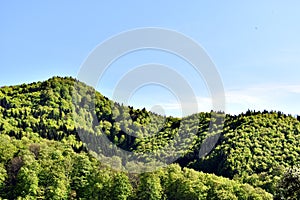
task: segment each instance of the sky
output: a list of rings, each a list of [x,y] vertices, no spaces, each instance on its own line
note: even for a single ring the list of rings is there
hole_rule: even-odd
[[[72,76],[76,78],[84,62],[95,48],[109,38],[122,32],[134,29],[148,27],[155,27],[177,31],[196,41],[206,52],[215,65],[221,77],[225,92],[227,113],[236,114],[249,110],[275,110],[294,115],[300,114],[300,22],[299,1],[279,1],[274,0],[258,1],[214,1],[168,1],[148,0],[114,1],[35,1],[27,0],[25,1],[0,1],[0,86],[27,83],[48,79],[53,76]],[[96,86],[97,90],[110,98],[114,98],[114,90],[119,81],[131,70],[138,66],[151,63],[157,63],[165,65],[173,69],[183,76],[192,88],[198,103],[198,111],[209,111],[213,107],[210,92],[204,78],[195,73],[191,65],[184,60],[167,52],[152,50],[144,50],[130,53],[119,58],[111,64]],[[155,84],[149,84],[134,90],[127,103],[139,108],[143,107],[163,114],[179,116],[183,114],[181,108],[183,102],[179,102],[178,97],[166,87]]]

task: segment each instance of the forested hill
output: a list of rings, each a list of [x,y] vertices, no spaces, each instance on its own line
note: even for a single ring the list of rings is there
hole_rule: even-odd
[[[54,77],[46,81],[0,88],[0,199],[144,199],[281,199],[288,196],[294,199],[300,198],[300,175],[297,167],[300,163],[300,122],[294,117],[278,112],[256,112],[248,111],[237,116],[227,115],[222,119],[224,113],[199,113],[183,118],[161,116],[145,110],[121,105],[108,99],[92,88],[72,78]],[[137,174],[125,173],[141,165],[137,161],[147,161],[149,154],[168,160],[171,150],[176,151],[175,164],[147,173]],[[213,150],[206,156],[199,158],[199,151],[206,140],[215,136],[220,136]],[[134,160],[123,158],[116,147],[133,153]],[[116,156],[115,168],[112,169],[103,161]],[[104,136],[109,139],[109,145],[98,140]],[[96,153],[104,160],[93,158]],[[211,127],[210,121],[218,122]],[[179,132],[185,136],[178,138]],[[292,181],[292,185],[286,184]]]

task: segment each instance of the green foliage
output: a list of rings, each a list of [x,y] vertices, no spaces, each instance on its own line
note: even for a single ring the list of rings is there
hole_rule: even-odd
[[[163,199],[163,189],[160,182],[160,178],[155,174],[151,173],[145,173],[140,176],[140,183],[138,186],[137,193],[136,191],[137,197],[137,199],[141,200],[145,199],[152,200],[158,200]]]
[[[112,188],[111,199],[114,200],[125,200],[130,196],[132,191],[132,187],[129,181],[128,176],[123,173],[115,173],[112,179]]]
[[[257,113],[248,111],[246,114],[242,114],[238,116],[227,116],[223,132],[220,138],[219,143],[210,155],[190,165],[196,169],[235,179],[245,183],[260,187],[274,194],[276,189],[276,183],[283,172],[283,168],[295,165],[300,163],[300,123],[293,117],[284,115],[279,112],[270,112]]]
[[[1,163],[0,166],[0,191],[3,191],[3,189],[5,185],[5,181],[7,178],[7,172],[5,168],[3,163]]]
[[[207,199],[272,199],[272,195],[258,188],[254,188],[247,184],[241,184],[241,183],[211,174],[207,174],[202,172],[198,172],[192,169],[185,168],[181,170],[180,166],[173,164],[162,170],[157,172],[157,175],[161,178],[161,183],[166,199]]]
[[[0,88],[0,197],[10,199],[36,199],[40,198],[53,199],[209,199],[271,199],[271,194],[284,194],[284,179],[281,179],[285,169],[300,163],[300,122],[292,116],[287,116],[280,112],[247,112],[237,116],[226,115],[223,129],[217,129],[221,127],[223,113],[200,113],[182,118],[161,116],[143,109],[135,109],[111,101],[83,83],[71,78],[53,77],[47,81]],[[156,172],[142,174],[136,182],[124,173],[113,171],[102,164],[90,156],[87,151],[111,162],[115,169],[123,169],[122,163],[134,170],[137,167],[152,167],[153,161],[148,157],[149,153],[166,161],[175,156],[179,165],[172,165]],[[203,142],[221,134],[213,151],[204,153],[209,155],[199,159]],[[134,160],[123,160],[116,146],[133,153]],[[150,166],[143,166],[139,161],[149,161]],[[280,187],[275,185],[281,178]],[[188,167],[203,172],[198,172],[184,167]],[[215,122],[210,130],[210,122]],[[111,142],[103,141],[103,136]],[[213,173],[222,177],[204,173]]]
[[[278,188],[277,191],[275,198],[276,199],[286,199],[293,200],[300,199],[300,168],[298,167],[291,167],[293,168],[288,168],[284,174],[281,179],[278,183],[277,188]]]
[[[97,160],[91,157],[86,153],[75,153],[71,147],[60,142],[56,142],[43,139],[40,140],[38,145],[24,136],[21,140],[11,139],[9,144],[19,152],[7,159],[9,160],[7,167],[2,162],[0,165],[0,197],[6,199],[80,199],[127,199],[132,193],[132,187],[126,174],[119,172],[115,172],[102,166]],[[0,135],[0,140],[7,137],[4,135]]]

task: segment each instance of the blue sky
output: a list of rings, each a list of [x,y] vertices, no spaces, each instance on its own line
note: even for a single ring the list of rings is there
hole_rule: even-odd
[[[300,36],[300,24],[299,1],[219,1],[190,1],[186,2],[166,1],[65,1],[0,1],[0,85],[11,85],[47,79],[55,75],[76,77],[82,64],[92,50],[103,41],[112,36],[127,30],[144,27],[159,27],[174,30],[184,34],[192,38],[202,46],[215,64],[222,78],[225,90],[226,100],[226,111],[230,113],[240,113],[248,109],[263,110],[280,110],[286,113],[300,114]],[[199,102],[199,110],[211,110],[211,102],[209,94],[203,80],[194,75],[187,63],[171,55],[160,52],[145,51],[131,54],[113,63],[110,69],[99,83],[97,89],[106,96],[111,97],[114,86],[122,75],[135,66],[147,63],[162,63],[172,67],[183,75],[192,86]],[[161,104],[166,114],[180,115],[178,101],[170,92],[156,86],[148,86],[137,91],[130,100],[130,104],[139,107],[145,106],[149,109],[155,105]]]

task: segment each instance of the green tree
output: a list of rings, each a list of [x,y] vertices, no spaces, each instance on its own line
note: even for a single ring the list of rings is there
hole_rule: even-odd
[[[1,196],[3,191],[5,187],[5,181],[7,178],[8,177],[7,172],[5,168],[3,163],[0,163],[0,196]]]
[[[111,195],[111,199],[114,200],[126,200],[132,193],[132,187],[130,183],[127,175],[123,173],[115,173],[113,177],[113,181]]]
[[[160,183],[160,179],[157,174],[151,173],[145,173],[140,176],[140,182],[137,189],[137,199],[142,200],[146,199],[151,200],[158,200],[163,199],[163,189]]]
[[[39,180],[38,175],[40,171],[40,166],[38,162],[35,159],[34,155],[27,154],[22,157],[22,159],[24,162],[23,166],[21,168],[18,173],[17,178],[17,184],[15,190],[14,188],[14,192],[16,196],[28,199],[36,199],[39,195]]]
[[[295,200],[299,200],[300,198],[300,168],[298,167],[294,167],[287,169],[287,170],[278,184],[275,199],[282,199]]]

